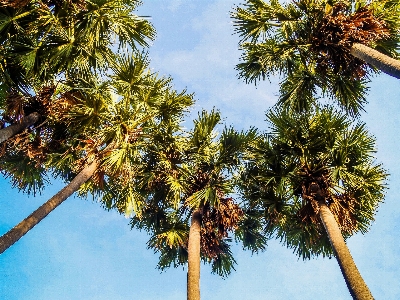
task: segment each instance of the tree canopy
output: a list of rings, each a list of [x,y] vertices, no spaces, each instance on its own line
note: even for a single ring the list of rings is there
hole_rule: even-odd
[[[249,202],[249,209],[262,212],[266,234],[279,239],[303,259],[310,258],[315,255],[332,256],[333,252],[328,237],[318,216],[319,206],[312,185],[318,185],[323,192],[322,198],[334,216],[345,239],[357,232],[367,232],[379,204],[383,201],[384,195],[386,172],[381,165],[374,162],[375,140],[368,132],[364,124],[360,122],[354,123],[344,115],[329,107],[302,114],[291,114],[282,109],[270,110],[267,115],[270,126],[270,133],[260,136],[249,152],[247,167],[242,174],[241,189],[243,195]]]
[[[194,122],[194,128],[187,133],[169,132],[152,143],[153,149],[148,157],[148,167],[144,171],[143,186],[148,194],[145,208],[146,216],[132,218],[132,226],[150,231],[153,236],[149,241],[149,247],[160,253],[159,269],[164,269],[172,265],[175,267],[186,264],[189,232],[189,222],[193,212],[199,210],[202,218],[201,237],[201,256],[204,262],[211,262],[213,271],[223,276],[228,275],[234,267],[235,261],[230,250],[229,242],[233,240],[227,233],[234,233],[241,223],[243,218],[243,213],[240,207],[233,199],[234,185],[233,173],[241,164],[241,157],[245,147],[254,136],[254,129],[247,132],[237,132],[232,128],[226,127],[218,138],[215,129],[220,121],[220,114],[215,111],[208,112],[203,111]],[[168,136],[169,143],[164,142]]]
[[[321,94],[334,100],[351,114],[358,114],[366,102],[367,84],[370,76],[378,70],[366,62],[354,56],[351,50],[353,45],[357,43],[369,46],[391,57],[398,59],[400,18],[400,6],[398,1],[354,1],[300,0],[282,4],[278,1],[249,0],[242,6],[238,6],[232,13],[236,32],[241,36],[240,47],[243,52],[242,62],[237,65],[239,76],[249,82],[255,82],[275,74],[284,76],[280,85],[279,104],[296,111],[304,111],[309,110]]]

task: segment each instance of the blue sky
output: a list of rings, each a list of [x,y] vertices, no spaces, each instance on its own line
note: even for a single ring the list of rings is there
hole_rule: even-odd
[[[0,257],[0,298],[5,300],[26,299],[137,299],[141,300],[164,299],[186,299],[186,271],[181,268],[168,270],[162,273],[155,269],[159,257],[146,248],[147,235],[130,229],[127,219],[113,212],[107,212],[91,199],[70,198]],[[192,114],[202,108],[219,108],[227,124],[232,124],[238,129],[247,129],[251,126],[266,129],[264,112],[277,101],[279,79],[273,79],[258,86],[247,85],[236,78],[234,67],[240,55],[237,49],[238,36],[234,35],[229,13],[238,1],[225,0],[205,1],[166,1],[144,0],[144,5],[139,8],[139,15],[149,15],[158,32],[157,38],[150,49],[151,66],[162,75],[172,75],[177,90],[186,89],[194,93],[197,101]],[[366,112],[360,117],[377,139],[377,161],[382,162],[390,174],[386,199],[380,207],[369,234],[352,236],[348,241],[348,246],[361,273],[376,299],[400,299],[400,247],[397,239],[400,229],[399,185],[400,181],[399,121],[400,103],[400,82],[383,74],[372,79]],[[277,241],[272,240],[263,254],[255,255],[241,250],[240,245],[234,247],[233,251],[238,264],[235,271],[225,280],[211,274],[210,266],[202,265],[201,282],[202,299],[340,299],[351,299],[336,260],[319,258],[308,261],[298,260],[296,256]],[[11,188],[8,180],[0,179],[0,235],[20,221],[61,188],[62,184],[55,181],[38,197],[29,197]]]

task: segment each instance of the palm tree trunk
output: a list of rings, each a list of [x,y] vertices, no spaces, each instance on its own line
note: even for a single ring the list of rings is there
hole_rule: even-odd
[[[17,225],[5,234],[0,237],[0,254],[2,253],[10,247],[16,242],[43,219],[52,211],[76,191],[78,190],[80,186],[88,180],[93,174],[96,169],[98,164],[96,160],[87,166],[66,186],[50,199]]]
[[[352,295],[353,299],[362,300],[367,300],[374,299],[369,289],[361,276],[355,264],[336,221],[333,215],[324,202],[320,202],[320,207],[319,216],[325,228],[338,262],[347,285],[351,295]]]
[[[14,124],[0,130],[0,143],[5,141],[15,135],[21,132],[26,128],[34,124],[38,121],[40,116],[37,112],[34,112],[23,118],[21,123]]]
[[[400,61],[392,58],[376,50],[362,44],[354,43],[350,49],[350,53],[354,56],[364,61],[377,68],[383,72],[387,74],[396,78],[400,79]]]
[[[193,212],[192,217],[191,225],[189,233],[188,252],[188,266],[187,289],[187,300],[200,300],[200,243],[201,217],[201,211],[198,209]]]

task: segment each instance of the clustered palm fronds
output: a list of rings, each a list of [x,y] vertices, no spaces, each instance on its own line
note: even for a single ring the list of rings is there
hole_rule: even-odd
[[[224,249],[220,248],[221,241],[228,237],[229,232],[234,232],[243,216],[243,210],[234,202],[232,198],[221,198],[217,208],[212,208],[208,205],[203,207],[202,218],[201,241],[201,250],[208,259],[215,259],[224,254]]]
[[[316,61],[316,69],[322,73],[328,72],[329,68],[338,74],[359,79],[363,78],[371,67],[365,62],[353,56],[350,52],[351,46],[355,43],[359,43],[369,45],[382,40],[391,39],[390,31],[384,20],[380,20],[373,15],[373,7],[363,6],[358,9],[353,13],[348,13],[349,8],[347,4],[341,2],[333,4],[330,14],[325,15],[312,34],[311,39],[311,52],[318,53]]]
[[[30,86],[40,80],[54,80],[54,76],[60,78],[79,77],[90,72],[106,71],[115,60],[116,56],[112,48],[116,46],[123,47],[127,45],[133,48],[148,46],[148,41],[154,38],[154,30],[150,23],[146,20],[137,16],[133,12],[137,5],[136,1],[111,0],[107,1],[31,1],[22,7],[11,9],[4,7],[0,8],[0,22],[2,26],[0,31],[3,61],[2,83],[12,84],[20,87],[26,85]]]
[[[318,214],[320,200],[328,206],[335,218],[345,238],[356,232],[366,232],[372,220],[378,203],[383,200],[384,182],[387,175],[381,166],[375,163],[372,155],[375,150],[375,141],[367,132],[363,123],[353,124],[346,117],[330,108],[302,114],[292,114],[282,111],[270,111],[268,115],[272,133],[260,138],[249,153],[249,161],[241,181],[243,196],[249,200],[249,209],[264,211],[265,232],[280,239],[289,247],[293,248],[300,257],[307,258],[320,254],[330,256],[334,253]]]
[[[357,204],[356,198],[351,194],[347,192],[338,194],[330,191],[333,185],[331,182],[329,171],[326,169],[318,170],[314,173],[306,165],[300,168],[299,174],[301,177],[301,185],[295,193],[304,200],[306,204],[298,211],[298,215],[301,219],[302,222],[310,224],[311,223],[317,225],[321,222],[318,215],[320,207],[318,202],[322,200],[327,203],[329,208],[332,212],[342,232],[347,235],[352,235],[353,232],[357,230],[357,221],[354,215]]]
[[[2,127],[12,127],[12,125],[25,124],[17,135],[2,143],[2,173],[12,177],[14,185],[35,192],[43,186],[45,169],[50,168],[48,155],[62,152],[66,146],[83,153],[92,153],[96,147],[103,147],[102,141],[85,139],[83,131],[79,133],[71,131],[70,126],[75,126],[78,121],[83,125],[93,121],[92,126],[99,126],[103,122],[93,115],[104,113],[104,105],[115,105],[118,99],[114,102],[102,99],[90,92],[97,88],[115,85],[107,83],[98,84],[94,78],[110,78],[110,69],[122,69],[116,64],[120,64],[125,60],[121,57],[123,48],[128,45],[134,49],[148,45],[148,41],[154,37],[154,29],[148,21],[133,14],[138,1],[122,1],[118,0],[102,1],[44,1],[37,0],[27,2],[15,1],[4,3],[0,8],[1,40],[0,97],[1,121]],[[145,57],[136,51],[137,61],[129,67],[138,69],[137,79],[148,64]],[[71,116],[77,117],[81,113],[88,113],[85,117],[77,118],[73,122]],[[111,90],[106,88],[105,97],[111,98]],[[72,146],[73,139],[81,141],[78,146]],[[20,166],[16,166],[17,161],[21,161]],[[119,45],[118,52],[114,49]],[[34,118],[33,122],[26,121]],[[32,166],[34,171],[29,173]],[[82,130],[83,126],[76,126]]]
[[[51,8],[52,7],[60,7],[64,5],[75,5],[81,9],[84,9],[86,6],[86,0],[69,0],[65,1],[61,0],[43,0],[40,2]],[[5,7],[18,8],[22,8],[32,2],[34,1],[32,0],[0,0],[0,4]]]
[[[24,2],[14,1],[4,3],[0,8],[0,55],[1,59],[0,68],[0,108],[3,112],[3,120],[4,126],[21,122],[24,116],[38,106],[45,106],[50,103],[41,103],[41,94],[49,87],[57,87],[52,100],[58,99],[63,91],[63,84],[71,78],[89,78],[91,73],[98,74],[104,76],[115,63],[122,50],[128,46],[134,49],[148,46],[148,41],[154,38],[154,29],[148,21],[135,15],[134,11],[137,5],[136,1],[122,1],[118,0],[102,1],[47,1],[36,0]],[[37,124],[41,124],[46,117],[46,110],[36,111],[41,117]],[[15,113],[19,114],[16,119],[8,115],[11,106]]]
[[[244,247],[253,251],[264,250],[267,237],[277,237],[304,259],[315,255],[332,256],[334,252],[319,214],[321,207],[328,206],[345,238],[357,232],[366,232],[373,218],[378,203],[382,201],[386,174],[381,165],[374,163],[375,139],[370,136],[362,123],[353,124],[348,118],[329,107],[321,108],[315,106],[317,93],[329,94],[352,114],[357,114],[365,101],[366,81],[374,68],[351,54],[352,44],[359,43],[374,47],[394,57],[398,56],[397,52],[400,6],[397,1],[359,1],[297,0],[283,6],[277,1],[248,0],[244,8],[238,7],[233,15],[236,27],[242,38],[243,62],[236,67],[247,81],[256,81],[276,73],[284,74],[279,103],[284,106],[267,113],[272,133],[260,135],[253,129],[243,133],[226,126],[220,136],[214,131],[222,118],[217,111],[201,111],[191,131],[184,131],[181,125],[184,115],[193,103],[193,95],[173,90],[170,78],[161,77],[150,71],[148,58],[137,47],[145,47],[154,36],[154,29],[147,21],[132,14],[139,1],[111,0],[24,0],[14,1],[0,0],[0,108],[2,112],[1,127],[9,127],[23,123],[33,114],[36,119],[0,145],[0,170],[17,187],[34,193],[45,185],[48,172],[69,182],[95,161],[96,168],[79,188],[81,197],[91,193],[97,197],[106,209],[115,209],[131,219],[131,226],[151,232],[148,246],[160,254],[159,268],[183,265],[188,261],[190,218],[200,214],[200,254],[203,261],[212,264],[212,271],[226,277],[234,267],[235,262],[230,247],[232,234]],[[233,195],[238,182],[245,201],[239,205]],[[389,8],[394,12],[391,16],[384,14]],[[125,54],[128,47],[133,54]]]
[[[201,256],[203,261],[212,263],[212,271],[224,276],[230,273],[235,261],[230,250],[231,235],[237,230],[243,218],[243,211],[230,195],[234,192],[233,171],[239,167],[243,151],[248,142],[254,137],[255,131],[243,132],[237,132],[231,128],[225,128],[218,140],[214,130],[220,119],[219,113],[214,111],[210,112],[203,111],[195,122],[194,129],[187,134],[182,135],[169,133],[169,143],[165,143],[165,136],[156,139],[152,144],[153,152],[149,152],[148,168],[143,172],[143,186],[147,192],[147,198],[143,215],[132,217],[132,226],[149,231],[154,235],[148,243],[149,247],[160,253],[160,260],[159,267],[163,269],[172,265],[176,267],[186,263],[188,254],[189,222],[193,212],[199,211],[201,216],[200,245]]]
[[[279,103],[285,107],[297,112],[309,110],[316,101],[318,95],[322,94],[334,99],[351,114],[358,114],[366,100],[367,84],[370,75],[376,72],[375,68],[351,54],[352,45],[358,43],[377,49],[381,52],[398,59],[398,49],[400,21],[400,6],[398,1],[357,1],[297,0],[283,5],[279,1],[247,0],[243,7],[237,7],[232,14],[236,30],[242,38],[240,46],[243,52],[242,62],[237,65],[239,76],[252,83],[274,74],[285,75],[281,83]]]

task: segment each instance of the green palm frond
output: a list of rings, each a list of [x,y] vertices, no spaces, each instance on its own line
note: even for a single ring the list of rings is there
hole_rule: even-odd
[[[257,44],[246,42],[240,45],[241,50],[244,52],[241,58],[242,63],[237,64],[236,69],[239,73],[239,77],[245,79],[246,82],[252,82],[256,83],[260,79],[266,80],[265,79],[272,75],[278,75],[282,73],[282,71],[287,69],[289,74],[291,73],[299,58],[295,56],[295,52],[289,43],[278,42],[273,36],[271,38],[261,43]]]
[[[255,138],[257,134],[257,130],[254,128],[252,128],[246,132],[245,131],[237,132],[234,128],[230,127],[225,127],[219,139],[219,152],[217,158],[216,165],[226,165],[230,167],[228,168],[234,169],[239,166],[241,161],[241,157],[245,149]]]
[[[316,74],[307,70],[302,70],[298,71],[296,71],[289,75],[284,81],[280,83],[280,95],[279,99],[278,104],[283,106],[285,108],[296,112],[300,112],[310,110],[314,103],[316,98],[317,93],[317,89],[320,84],[320,80]]]
[[[134,14],[138,1],[122,1],[118,0],[98,1],[86,1],[84,8],[73,3],[66,3],[55,8],[39,2],[32,2],[25,6],[17,9],[5,8],[0,9],[0,31],[3,37],[7,36],[6,40],[0,40],[3,48],[12,55],[14,60],[20,64],[22,68],[21,72],[28,73],[32,82],[37,79],[47,80],[55,76],[63,77],[72,74],[78,74],[83,77],[92,72],[100,72],[105,73],[115,60],[113,48],[117,42],[125,49],[127,45],[135,49],[139,47],[147,47],[150,40],[154,39],[155,33],[154,29],[147,19],[139,17]]]
[[[154,39],[155,35],[155,31],[151,24],[143,18],[132,14],[138,2],[139,1],[131,1],[111,0],[105,1],[99,0],[89,1],[86,10],[82,15],[82,19],[78,24],[78,28],[89,38],[93,39],[94,43],[101,44],[103,40],[112,38],[113,36],[117,37],[121,47],[128,43],[132,48],[136,48],[136,44],[143,47],[148,47],[148,41]]]
[[[29,194],[35,195],[43,190],[49,181],[47,175],[47,171],[45,167],[39,164],[35,160],[25,156],[21,153],[10,154],[10,151],[6,157],[2,156],[0,160],[0,169],[2,174],[11,181],[12,187],[17,188]]]
[[[210,192],[210,190],[205,188],[201,189],[202,190],[197,191],[188,197],[186,201],[186,205],[191,208],[194,209],[198,208],[203,204],[204,204],[206,196],[206,194],[209,200],[212,197],[210,196],[215,196],[215,193]],[[213,200],[216,198],[215,197],[211,199]]]
[[[228,239],[226,240],[222,240],[219,246],[221,250],[221,254],[219,254],[214,260],[213,258],[211,266],[212,268],[212,273],[218,274],[219,275],[223,277],[226,277],[231,274],[232,270],[237,270],[233,267],[237,264],[235,259],[234,259],[232,251],[230,249],[230,245],[227,243],[231,241]]]
[[[366,85],[368,81],[361,79],[350,79],[340,75],[334,75],[327,79],[329,82],[329,86],[327,87],[331,96],[333,95],[339,102],[341,107],[342,107],[353,115],[358,115],[360,111],[364,111],[363,106],[367,103],[366,96],[368,89]]]
[[[147,244],[148,248],[152,248],[155,252],[160,254],[160,258],[159,262],[157,266],[159,269],[164,270],[172,265],[176,267],[183,265],[187,262],[187,243],[189,231],[189,227],[184,223],[177,221],[172,220],[172,223],[169,223],[166,228],[159,230],[155,235],[151,237]]]
[[[188,107],[194,104],[193,94],[187,94],[187,91],[185,90],[179,93],[175,91],[171,91],[167,90],[163,95],[163,99],[158,106],[159,111],[160,110],[161,114],[158,118],[161,120],[162,126],[167,126],[176,123],[176,118],[181,118],[184,113],[188,112]]]
[[[14,37],[16,34],[23,33],[26,22],[32,17],[34,11],[31,6],[29,10],[19,9],[3,8],[0,9],[0,43],[4,43],[7,38]]]
[[[252,251],[253,253],[257,253],[266,249],[267,238],[264,232],[262,218],[262,212],[250,209],[246,209],[244,213],[244,218],[240,222],[238,227],[235,231],[235,239],[237,242],[240,241],[243,243],[243,249],[247,249]]]
[[[198,115],[198,119],[194,121],[194,127],[193,132],[191,138],[191,144],[199,151],[207,151],[208,145],[209,147],[213,140],[216,136],[215,129],[216,125],[220,122],[221,118],[220,113],[214,110],[209,113],[204,110]]]
[[[169,194],[167,197],[172,200],[173,206],[173,207],[176,211],[179,207],[182,198],[185,192],[185,188],[183,184],[179,179],[172,176],[167,176],[166,183],[168,184],[169,190]]]
[[[185,224],[179,223],[175,223],[171,228],[167,228],[162,230],[163,231],[157,234],[157,235],[150,239],[148,245],[153,248],[163,249],[165,247],[171,248],[175,246],[184,246],[186,243],[188,238],[189,228]]]
[[[113,73],[114,71],[113,77],[116,89],[119,94],[133,95],[144,89],[150,85],[149,79],[152,75],[149,70],[149,64],[148,55],[144,53],[137,52],[130,55],[124,55],[117,57],[117,61],[112,67]]]

